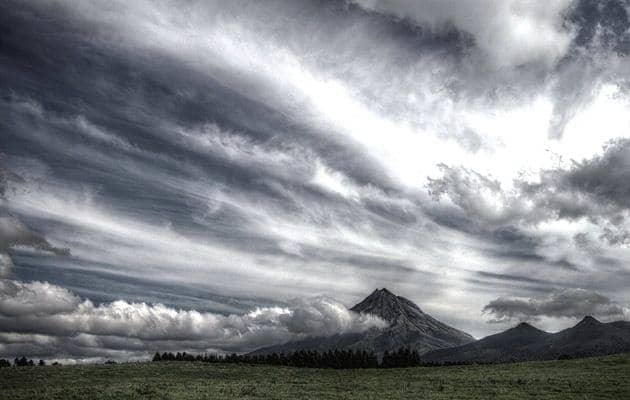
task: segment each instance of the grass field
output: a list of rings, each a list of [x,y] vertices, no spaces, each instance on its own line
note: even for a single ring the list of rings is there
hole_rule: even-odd
[[[630,354],[577,360],[539,362],[487,366],[429,367],[381,370],[323,370],[268,366],[218,365],[186,362],[75,366],[0,368],[0,398],[13,400],[30,399],[308,399],[548,399],[630,399]]]

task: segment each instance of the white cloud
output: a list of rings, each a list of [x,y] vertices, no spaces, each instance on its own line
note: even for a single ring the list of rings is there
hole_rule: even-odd
[[[358,200],[359,195],[353,184],[340,172],[331,170],[320,162],[316,164],[314,176],[312,178],[311,183],[322,188],[327,191],[337,194],[345,198]]]
[[[66,289],[44,282],[27,282],[0,280],[0,330],[5,335],[28,335],[22,344],[41,345],[42,338],[48,345],[62,347],[55,349],[58,354],[72,353],[72,347],[63,348],[56,338],[71,337],[74,345],[98,349],[146,350],[154,346],[168,342],[168,349],[193,347],[200,351],[210,349],[247,351],[263,346],[315,336],[327,336],[340,333],[360,332],[373,328],[384,327],[386,323],[375,316],[354,313],[335,300],[323,297],[295,299],[289,307],[259,307],[243,315],[224,315],[171,308],[160,304],[130,303],[122,300],[96,305],[89,300],[82,300]],[[11,342],[7,336],[3,342]]]
[[[579,112],[567,123],[561,140],[550,142],[550,147],[553,151],[563,155],[566,161],[574,160],[578,161],[592,156],[600,152],[606,143],[614,138],[630,137],[630,114],[628,110],[629,103],[617,84],[603,84],[592,96],[592,101],[581,106]]]
[[[289,180],[302,181],[312,173],[315,155],[310,151],[297,145],[281,143],[276,146],[257,142],[237,132],[227,131],[220,128],[215,122],[191,129],[174,126],[167,130],[174,135],[166,137],[174,143],[179,143],[193,151],[205,154],[211,154],[246,168],[266,171],[273,175]]]
[[[34,282],[26,283],[17,281],[5,280],[0,280],[0,314],[11,317],[30,316],[39,316],[67,312],[74,310],[80,304],[80,299],[66,289],[44,282]]]

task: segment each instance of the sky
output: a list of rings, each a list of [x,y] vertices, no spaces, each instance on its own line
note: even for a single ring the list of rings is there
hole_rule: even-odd
[[[567,328],[587,314],[606,321],[630,318],[630,42],[629,1],[403,0],[128,1],[6,0],[0,7],[0,358],[21,355],[74,362],[142,358],[156,350],[238,352],[309,336],[362,331],[384,324],[380,319],[346,310],[377,288],[384,287],[417,303],[425,312],[479,338],[526,320],[549,332]]]

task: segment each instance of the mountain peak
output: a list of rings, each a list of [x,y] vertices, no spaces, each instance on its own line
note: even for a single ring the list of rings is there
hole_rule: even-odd
[[[405,346],[423,352],[439,348],[458,346],[473,341],[473,337],[437,320],[425,313],[413,302],[405,298],[394,294],[386,288],[377,289],[349,310],[354,312],[375,315],[387,322],[389,326],[358,334],[351,333],[322,338],[313,338],[299,342],[295,342],[259,350],[257,354],[271,354],[271,352],[289,352],[298,349],[316,349],[320,350],[349,348],[358,349],[368,348],[381,355],[385,351],[393,351]]]
[[[374,290],[372,293],[359,303],[350,309],[356,312],[374,314],[391,323],[397,320],[402,316],[407,315],[411,312],[414,313],[422,313],[418,306],[403,297],[397,296],[385,288]]]
[[[391,329],[408,332],[415,332],[420,335],[442,338],[447,338],[455,343],[466,343],[474,340],[471,336],[467,334],[440,322],[424,312],[412,301],[404,297],[395,295],[385,288],[375,290],[362,301],[351,308],[351,311],[376,315],[389,323]]]
[[[376,289],[367,297],[369,298],[374,296],[375,297],[398,297],[386,288],[384,287],[381,289]]]

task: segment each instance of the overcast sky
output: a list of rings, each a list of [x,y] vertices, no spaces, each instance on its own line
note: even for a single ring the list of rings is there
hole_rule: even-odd
[[[409,298],[438,319],[481,338],[526,319],[551,332],[570,326],[587,313],[603,320],[629,319],[630,255],[630,2],[624,0],[526,1],[509,0],[169,1],[53,1],[7,0],[0,7],[0,357],[22,354],[47,358],[92,360],[142,357],[156,349],[203,351],[242,351],[309,335],[365,330],[384,322],[345,310],[379,286]]]

